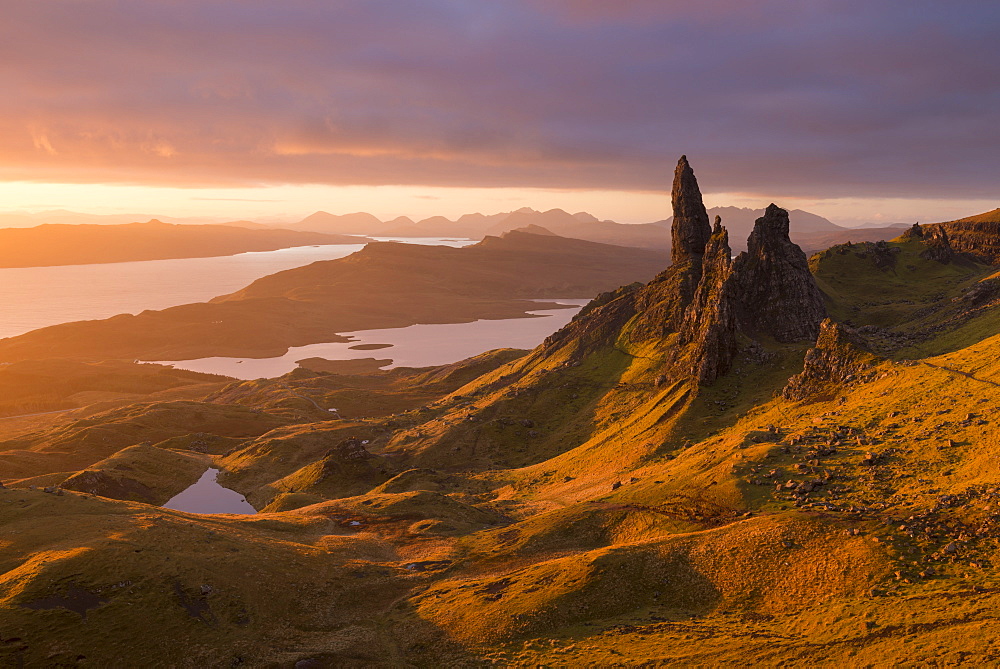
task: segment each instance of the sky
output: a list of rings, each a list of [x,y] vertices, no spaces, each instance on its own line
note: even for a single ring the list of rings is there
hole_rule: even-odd
[[[384,218],[559,207],[625,222],[654,221],[670,216],[668,188],[677,157],[687,153],[710,205],[763,206],[769,202],[812,211],[846,224],[945,220],[999,207],[997,159],[1000,152],[1000,5],[996,0],[759,0],[753,3],[733,0],[313,0],[8,0],[0,39],[0,210],[68,209],[100,213],[139,211],[174,216],[296,219],[320,208],[335,213],[365,210]]]

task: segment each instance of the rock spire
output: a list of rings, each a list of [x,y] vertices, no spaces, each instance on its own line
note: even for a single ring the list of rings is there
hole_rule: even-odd
[[[675,265],[693,262],[700,264],[707,243],[712,233],[709,219],[695,175],[685,156],[681,156],[676,167],[672,189],[673,220],[671,232],[672,240],[671,261]]]
[[[805,253],[789,239],[789,212],[772,204],[757,221],[748,241],[748,250],[733,260],[727,231],[718,216],[712,229],[693,171],[683,155],[677,165],[673,187],[672,264],[646,285],[625,294],[593,314],[593,320],[602,320],[603,324],[589,323],[589,329],[623,350],[646,354],[660,345],[664,351],[663,379],[694,378],[701,384],[710,384],[729,371],[738,357],[760,362],[771,355],[766,348],[775,342],[815,341],[826,313],[824,299],[810,271]],[[579,321],[581,329],[587,317]],[[609,309],[617,304],[614,314]]]
[[[702,384],[709,383],[728,372],[740,349],[740,341],[754,341],[762,336],[782,342],[815,340],[826,313],[822,296],[809,270],[805,254],[789,238],[788,212],[772,204],[757,221],[748,241],[748,250],[732,261],[727,232],[717,216],[715,226],[704,250],[695,288],[683,311],[683,318],[678,329],[677,345],[667,360],[667,368],[694,376]]]
[[[704,251],[701,277],[692,301],[686,308],[678,339],[678,350],[691,344],[690,357],[681,365],[701,383],[710,383],[727,372],[738,351],[736,312],[738,308],[732,277],[732,262],[727,230],[721,224],[721,218],[716,215],[714,228]]]
[[[801,400],[813,397],[831,396],[839,386],[861,378],[877,363],[876,357],[864,349],[854,331],[827,318],[822,321],[815,346],[805,353],[803,372],[790,378],[782,393],[785,398],[791,400]]]

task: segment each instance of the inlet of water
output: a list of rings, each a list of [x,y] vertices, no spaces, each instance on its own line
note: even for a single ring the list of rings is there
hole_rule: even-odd
[[[283,356],[261,359],[253,358],[214,357],[180,361],[155,361],[179,369],[230,376],[241,379],[274,378],[290,372],[298,366],[297,361],[315,357],[330,360],[347,360],[368,358],[391,359],[387,367],[420,367],[449,364],[496,348],[513,348],[532,349],[546,337],[565,325],[590,300],[558,298],[540,301],[561,303],[570,308],[530,311],[533,317],[490,320],[448,324],[421,324],[398,328],[345,332],[350,341],[315,344],[292,348]],[[374,351],[364,344],[389,344]]]

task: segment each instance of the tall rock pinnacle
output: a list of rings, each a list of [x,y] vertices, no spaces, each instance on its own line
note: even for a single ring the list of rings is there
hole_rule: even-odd
[[[707,243],[712,233],[709,219],[696,178],[685,156],[681,156],[676,167],[672,189],[673,220],[672,225],[672,244],[671,259],[674,266],[693,261],[700,264]]]
[[[748,241],[748,250],[733,260],[726,230],[717,216],[713,231],[694,174],[684,156],[678,163],[673,186],[672,265],[650,282],[629,295],[627,324],[616,331],[616,345],[647,352],[651,347],[664,346],[664,379],[692,378],[704,386],[727,374],[737,359],[762,360],[771,355],[768,348],[777,342],[815,341],[826,313],[824,297],[810,271],[805,253],[790,240],[788,212],[772,203],[757,221]]]

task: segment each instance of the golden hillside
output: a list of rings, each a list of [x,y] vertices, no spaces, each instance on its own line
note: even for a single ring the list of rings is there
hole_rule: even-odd
[[[1000,401],[997,267],[952,247],[932,234],[833,247],[808,259],[788,238],[787,212],[773,205],[758,220],[744,253],[732,259],[723,222],[710,225],[693,172],[683,158],[675,179],[673,262],[652,280],[601,294],[568,325],[531,352],[500,351],[444,367],[346,375],[300,370],[280,378],[222,384],[213,379],[143,381],[141,403],[122,396],[102,406],[0,425],[0,657],[14,666],[437,666],[828,665],[989,665],[997,662],[1000,594],[1000,452],[994,408]],[[191,514],[157,507],[211,466],[261,512],[249,516]],[[159,398],[154,394],[186,388],[192,396]]]

